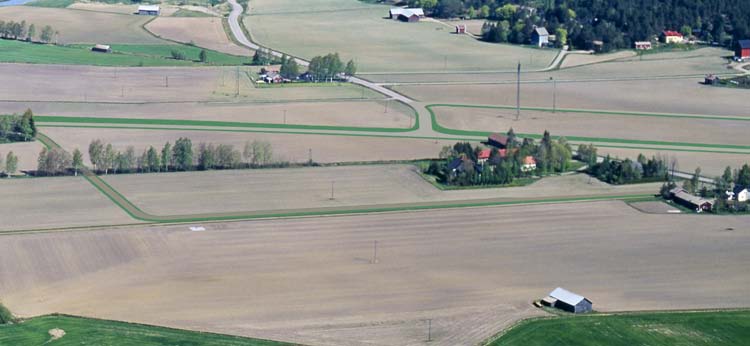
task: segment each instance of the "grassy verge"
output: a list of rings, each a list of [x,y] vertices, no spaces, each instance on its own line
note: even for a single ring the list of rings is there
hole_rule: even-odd
[[[28,6],[40,7],[59,8],[65,8],[69,6],[75,2],[75,0],[38,0],[25,4]]]
[[[6,325],[0,326],[0,345],[33,346],[42,345],[50,342],[51,337],[49,331],[53,329],[62,329],[66,334],[50,344],[55,345],[97,345],[140,346],[179,345],[267,346],[286,346],[291,344],[266,340],[245,338],[227,335],[198,332],[138,324],[61,315],[48,315],[30,319],[17,324]]]
[[[591,345],[626,346],[638,345],[645,346],[703,346],[744,345],[750,338],[750,310],[731,311],[669,312],[637,313],[602,315],[570,316],[528,320],[512,328],[487,345],[492,346],[513,346],[517,345],[530,346],[587,346]]]
[[[196,62],[202,48],[186,45],[112,45],[113,53],[99,53],[90,51],[91,45],[73,45],[65,46],[31,43],[12,40],[0,40],[0,62],[9,63],[65,64],[70,65],[123,66],[195,66],[218,65],[240,65],[250,62],[249,58],[231,55],[209,50],[207,49],[208,63]],[[171,58],[171,50],[181,51],[189,60],[176,60]]]
[[[213,17],[213,16],[209,14],[204,12],[188,10],[184,9],[180,9],[173,14],[172,13],[172,17]]]

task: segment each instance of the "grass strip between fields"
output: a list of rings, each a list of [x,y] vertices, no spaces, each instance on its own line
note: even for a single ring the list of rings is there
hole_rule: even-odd
[[[570,141],[581,142],[604,143],[616,143],[642,145],[654,145],[672,147],[720,148],[727,149],[750,150],[750,146],[742,145],[718,144],[679,142],[625,139],[598,137],[568,136],[552,136],[556,138],[563,137]],[[433,131],[440,133],[461,136],[469,136],[486,137],[493,132],[487,131],[462,130],[443,127],[438,122],[434,109],[440,107],[498,109],[515,109],[515,107],[505,106],[488,106],[453,104],[431,104],[424,107],[430,112]],[[688,115],[676,115],[658,114],[648,115],[648,113],[623,113],[603,111],[585,111],[591,114],[618,115],[630,115],[664,117],[696,118]],[[527,134],[517,133],[518,136],[538,139],[543,136],[540,134]],[[550,112],[553,110],[546,108],[528,108],[521,108],[524,110],[533,110]],[[707,117],[713,120],[737,120],[743,118],[715,118]],[[564,110],[556,109],[560,112],[582,112],[579,110]],[[750,119],[745,119],[742,121],[750,121]]]
[[[141,324],[99,319],[57,314],[36,317],[17,323],[5,325],[0,325],[0,345],[34,346],[47,344],[56,345],[102,345],[135,346],[186,345],[227,346],[290,346],[294,344],[275,341],[204,332],[193,331]],[[59,329],[65,332],[62,337],[52,340],[50,334],[52,329]]]
[[[644,312],[610,314],[568,315],[560,317],[545,317],[526,320],[503,332],[483,345],[492,346],[546,346],[550,345],[563,346],[580,346],[597,345],[620,346],[643,345],[676,346],[688,345],[693,346],[706,346],[745,345],[750,338],[750,310],[736,310]]]

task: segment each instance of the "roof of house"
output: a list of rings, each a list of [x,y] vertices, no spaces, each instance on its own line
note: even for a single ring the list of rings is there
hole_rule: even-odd
[[[549,294],[549,296],[570,305],[574,306],[584,300],[589,300],[584,297],[569,291],[563,288],[558,287]]]
[[[739,39],[738,44],[741,49],[745,49],[750,48],[750,39],[746,39],[748,40],[740,40]]]
[[[740,185],[735,185],[732,191],[736,195],[740,193],[745,190],[747,190],[747,187]]]
[[[636,40],[635,45],[650,45],[653,44],[649,41],[637,41]]]
[[[407,17],[412,17],[410,16],[416,15],[421,17],[424,16],[424,12],[422,8],[391,8],[389,12],[392,15],[403,15]]]
[[[138,11],[158,11],[160,10],[160,6],[158,5],[139,5],[138,7]]]
[[[499,133],[492,133],[488,138],[488,140],[493,141],[499,143],[503,145],[506,145],[508,141],[508,139],[507,135]]]
[[[666,30],[662,33],[666,36],[672,36],[683,37],[683,35],[679,32],[670,30]]]
[[[97,43],[94,47],[95,49],[102,50],[110,50],[110,45],[98,44]]]
[[[484,149],[480,151],[477,156],[478,159],[487,159],[490,157],[491,153],[491,149]]]
[[[533,156],[526,156],[525,158],[524,156],[523,163],[525,165],[536,165],[536,162]]]
[[[545,27],[537,27],[535,30],[536,34],[540,36],[548,36],[549,34]]]
[[[459,168],[463,162],[463,158],[460,157],[456,157],[448,164],[448,168],[449,170],[453,170]]]
[[[703,198],[699,196],[692,195],[682,188],[677,187],[670,190],[670,193],[674,195],[675,198],[688,202],[695,206],[700,206],[706,203],[713,205],[714,201]]]

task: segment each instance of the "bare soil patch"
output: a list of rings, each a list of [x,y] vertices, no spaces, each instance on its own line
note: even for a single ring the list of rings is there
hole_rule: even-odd
[[[539,198],[570,197],[601,194],[658,193],[659,184],[612,186],[578,175],[546,178],[537,183],[522,187],[441,191],[427,182],[419,176],[416,167],[409,165],[368,165],[363,166],[222,171],[131,175],[108,176],[106,181],[142,210],[157,215],[179,215],[200,213],[304,209],[310,208],[355,206],[496,198],[527,198],[535,196]],[[330,199],[333,182],[334,200]]]
[[[191,232],[187,225],[93,232],[14,235],[0,238],[0,289],[9,308],[24,316],[60,311],[74,314],[323,345],[426,345],[426,319],[432,319],[433,345],[474,345],[520,318],[541,314],[529,303],[559,285],[588,296],[598,311],[721,308],[750,305],[746,291],[750,278],[740,274],[749,260],[750,233],[744,232],[716,232],[716,228],[742,228],[747,218],[698,215],[657,215],[640,213],[620,202],[586,203],[446,210],[423,212],[206,224],[206,232]],[[374,240],[378,240],[378,264],[371,264]]]
[[[28,23],[36,23],[39,33],[44,25],[50,25],[61,34],[57,38],[58,43],[91,43],[112,44],[116,43],[125,44],[162,44],[166,42],[155,37],[141,27],[152,17],[146,16],[128,15],[113,13],[73,10],[67,9],[24,6],[10,6],[0,8],[0,20],[8,21],[12,20],[17,21],[24,20]]]
[[[632,57],[637,54],[633,51],[628,50],[607,54],[567,54],[560,67],[565,68],[611,61],[617,59]]]
[[[8,152],[13,151],[14,155],[18,157],[18,161],[17,172],[28,170],[35,170],[38,164],[37,159],[39,154],[43,147],[41,143],[37,141],[33,142],[21,142],[0,144],[0,154],[4,162]]]
[[[146,29],[158,36],[168,39],[184,43],[192,43],[198,46],[230,54],[245,56],[250,56],[254,53],[249,49],[237,45],[232,42],[224,30],[221,18],[213,17],[198,17],[194,18],[178,17],[160,17],[146,25]]]
[[[59,228],[98,225],[106,225],[132,223],[137,223],[85,180],[81,177],[66,177],[64,178],[13,179],[0,179],[0,188],[5,196],[12,196],[12,198],[3,198],[0,202],[0,231],[51,228]],[[2,265],[0,265],[0,272],[4,271]]]
[[[670,205],[660,201],[653,201],[649,202],[641,202],[629,203],[632,207],[645,213],[656,214],[679,214],[680,210]]]

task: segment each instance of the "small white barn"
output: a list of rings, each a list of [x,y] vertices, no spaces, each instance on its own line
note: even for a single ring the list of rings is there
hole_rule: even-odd
[[[158,5],[139,5],[137,13],[139,15],[153,15],[157,16],[160,15],[160,6]]]

